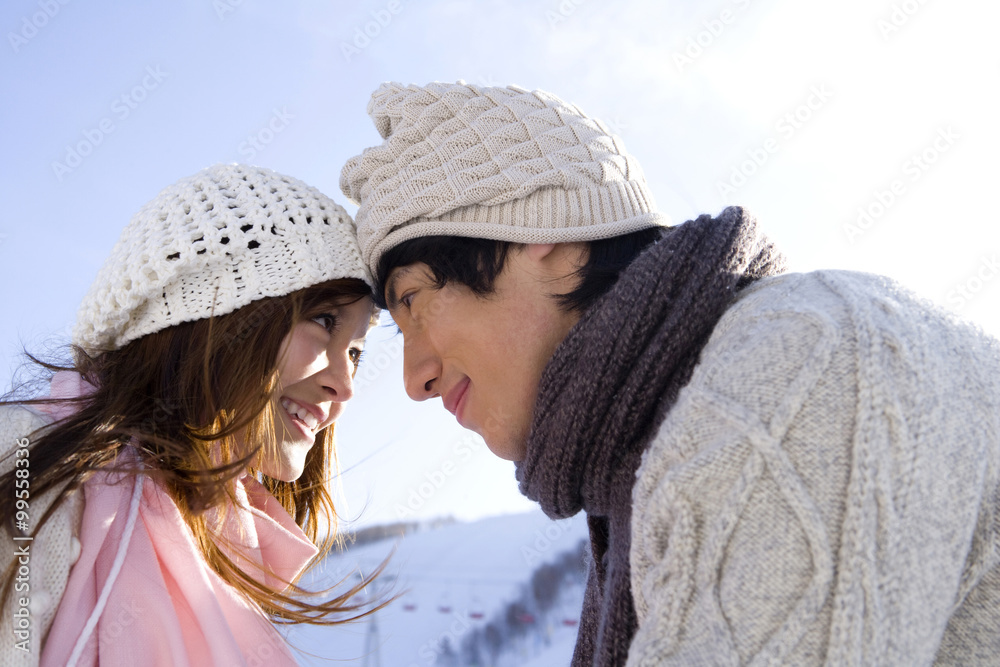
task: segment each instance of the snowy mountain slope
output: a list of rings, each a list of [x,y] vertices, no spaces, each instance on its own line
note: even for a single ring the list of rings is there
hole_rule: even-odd
[[[471,523],[455,523],[433,530],[418,531],[395,540],[384,540],[360,546],[349,546],[344,553],[333,554],[302,583],[312,590],[332,585],[345,577],[356,577],[358,572],[370,573],[396,547],[385,574],[368,589],[374,597],[390,589],[402,596],[369,619],[337,627],[297,626],[286,633],[304,665],[345,664],[396,666],[455,665],[568,665],[574,643],[582,596],[582,585],[577,581],[566,584],[548,615],[535,608],[521,610],[514,622],[516,633],[501,621],[512,613],[509,605],[520,599],[531,605],[534,598],[530,586],[533,572],[546,563],[570,562],[582,572],[579,544],[588,537],[584,515],[555,523],[539,512],[492,517]],[[493,643],[495,663],[483,631],[492,623],[504,636],[502,649]],[[479,631],[479,659],[463,651],[461,645]],[[491,631],[496,642],[498,632]]]

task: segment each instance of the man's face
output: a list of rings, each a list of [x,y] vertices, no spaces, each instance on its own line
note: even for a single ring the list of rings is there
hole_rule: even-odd
[[[572,274],[580,264],[581,244],[551,244],[513,248],[495,285],[495,293],[487,297],[479,297],[463,285],[449,283],[439,290],[427,265],[419,263],[393,269],[385,285],[389,311],[404,336],[404,379],[408,396],[418,401],[441,396],[444,405],[464,427],[479,433],[493,453],[507,460],[523,459],[540,377],[553,352],[579,318],[579,314],[563,312],[551,295],[569,292],[576,284]]]

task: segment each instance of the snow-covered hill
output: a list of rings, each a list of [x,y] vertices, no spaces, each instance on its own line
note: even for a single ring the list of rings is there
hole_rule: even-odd
[[[492,517],[472,523],[453,523],[439,528],[418,530],[397,539],[352,546],[330,557],[302,583],[313,590],[372,571],[395,548],[386,572],[368,591],[375,597],[390,589],[402,595],[388,607],[366,620],[336,627],[295,626],[287,634],[303,665],[351,664],[396,667],[443,665],[548,666],[569,664],[582,600],[582,583],[578,577],[559,575],[561,589],[548,611],[536,602],[545,585],[542,575],[568,568],[582,574],[581,542],[588,536],[583,515],[555,523],[538,512]],[[477,651],[468,651],[475,636]]]

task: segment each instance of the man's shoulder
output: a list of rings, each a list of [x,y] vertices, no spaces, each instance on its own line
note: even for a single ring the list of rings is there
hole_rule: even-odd
[[[738,293],[731,306],[755,306],[772,307],[776,305],[813,305],[826,303],[825,297],[832,297],[839,303],[851,305],[856,308],[891,303],[895,306],[930,312],[958,322],[963,321],[951,311],[923,296],[891,277],[879,274],[847,270],[823,269],[807,272],[785,273],[760,279]]]
[[[762,279],[740,292],[723,315],[714,333],[720,333],[729,328],[739,328],[747,318],[779,316],[789,321],[797,314],[805,317],[822,318],[838,327],[859,331],[881,332],[903,340],[914,336],[921,338],[962,340],[977,348],[996,348],[1000,343],[995,337],[957,314],[919,294],[890,277],[878,274],[841,270],[818,270],[805,273],[789,273]]]
[[[798,310],[805,312],[821,312],[825,310],[832,310],[865,308],[874,303],[886,300],[895,300],[908,305],[924,308],[935,308],[929,301],[923,300],[892,278],[883,275],[845,270],[818,270],[801,273],[786,273],[761,279],[740,292],[727,311],[742,314],[752,311],[777,310],[787,312]]]
[[[711,425],[720,420],[773,425],[774,416],[795,414],[807,404],[820,412],[833,410],[832,406],[856,402],[858,370],[864,367],[876,376],[871,380],[891,394],[905,394],[907,401],[922,390],[912,384],[914,376],[938,384],[956,383],[973,361],[976,366],[1000,369],[1000,344],[980,330],[918,296],[889,277],[849,271],[816,271],[808,273],[791,273],[762,279],[740,292],[713,329],[689,381],[657,429],[656,440],[694,422]],[[823,398],[816,404],[819,386]],[[847,415],[845,407],[834,416]]]

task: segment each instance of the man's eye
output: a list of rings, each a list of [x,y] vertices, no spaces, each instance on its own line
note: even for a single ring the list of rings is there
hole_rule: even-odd
[[[334,315],[327,313],[323,313],[310,318],[310,320],[317,323],[329,332],[332,332],[336,327],[337,323],[337,319]]]

